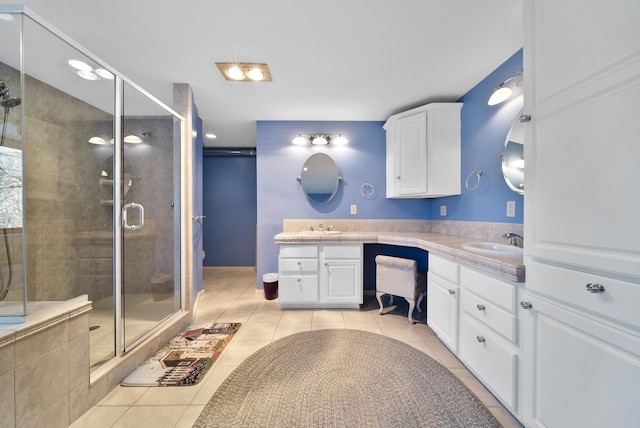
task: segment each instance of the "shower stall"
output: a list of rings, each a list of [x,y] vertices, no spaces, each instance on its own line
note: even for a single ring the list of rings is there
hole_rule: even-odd
[[[87,299],[93,303],[89,313],[90,363],[92,371],[126,353],[182,308],[180,215],[181,211],[181,145],[183,118],[161,102],[30,11],[20,8],[0,6],[0,111],[2,115],[0,146],[0,334],[3,324],[25,324],[34,313],[74,299]]]

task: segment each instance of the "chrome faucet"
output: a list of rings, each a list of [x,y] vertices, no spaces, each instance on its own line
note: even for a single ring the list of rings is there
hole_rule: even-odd
[[[514,233],[507,233],[502,236],[505,238],[510,239],[510,245],[519,246],[517,247],[522,247],[521,243],[523,242],[523,238],[519,235]],[[520,242],[518,240],[519,238]]]
[[[323,225],[320,223],[318,226],[320,232],[324,231],[323,230]]]

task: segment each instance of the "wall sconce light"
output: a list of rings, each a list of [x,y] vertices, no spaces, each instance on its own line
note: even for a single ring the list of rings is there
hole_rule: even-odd
[[[292,140],[292,144],[297,145],[305,145],[309,143],[313,145],[326,145],[330,144],[337,145],[343,145],[348,144],[348,139],[342,134],[297,134],[295,138]]]
[[[523,87],[523,70],[521,69],[513,73],[513,75],[508,78],[504,81],[499,84],[493,91],[488,101],[488,105],[496,105],[503,102],[512,96],[515,90]]]
[[[229,81],[245,81],[268,82],[272,81],[271,75],[267,64],[255,63],[240,63],[218,62],[215,64],[225,79]]]
[[[148,143],[155,134],[152,132],[142,132],[141,136],[133,134],[127,135],[124,138],[124,143],[131,144],[139,144],[144,142]],[[96,145],[103,145],[114,144],[114,140],[112,137],[105,135],[97,135],[89,138],[88,143]]]

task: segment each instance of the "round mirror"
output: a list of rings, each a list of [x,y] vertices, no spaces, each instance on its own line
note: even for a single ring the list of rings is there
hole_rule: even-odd
[[[506,138],[504,146],[504,151],[502,157],[502,171],[506,184],[515,192],[519,194],[524,194],[524,123],[519,120],[522,111],[520,111],[514,120]]]
[[[316,203],[325,203],[329,201],[333,198],[337,191],[340,179],[337,167],[331,157],[323,153],[316,153],[309,157],[305,163],[302,170],[300,180],[303,191],[309,200]]]
[[[113,199],[113,155],[104,161],[101,172],[100,181],[103,197],[109,200]],[[123,197],[127,195],[132,185],[131,164],[125,159],[123,163]]]

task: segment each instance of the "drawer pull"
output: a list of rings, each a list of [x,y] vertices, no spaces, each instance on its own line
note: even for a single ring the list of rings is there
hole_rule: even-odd
[[[480,343],[483,343],[487,340],[482,336],[476,336],[477,341]]]
[[[521,308],[524,309],[530,309],[532,308],[532,304],[530,302],[522,301],[520,303]]]
[[[486,309],[485,305],[479,304],[476,305],[478,310],[480,311],[484,311]]]
[[[588,283],[587,285],[586,283],[586,288],[589,293],[597,294],[598,293],[602,293],[605,291],[605,287],[603,285],[596,283]]]
[[[456,292],[454,291],[456,290],[450,289],[448,291],[450,295],[455,295]]]

